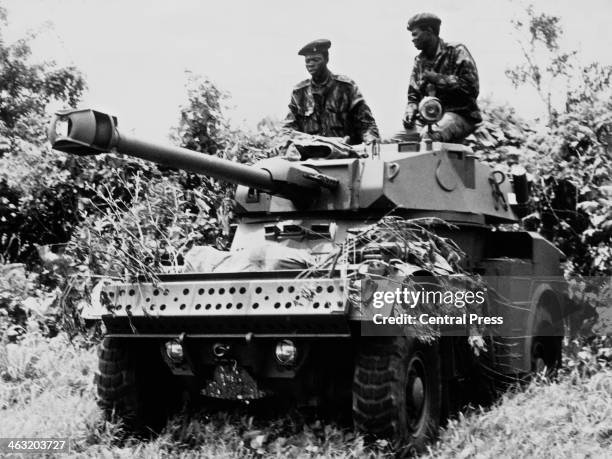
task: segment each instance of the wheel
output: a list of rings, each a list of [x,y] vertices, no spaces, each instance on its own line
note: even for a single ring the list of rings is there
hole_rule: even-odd
[[[440,361],[437,343],[427,344],[420,342],[415,338],[393,337],[383,338],[363,339],[356,360],[353,387],[353,418],[356,428],[370,435],[389,438],[400,452],[423,451],[427,443],[437,435],[441,412],[441,392]]]
[[[562,360],[562,346],[563,330],[561,325],[554,326],[552,315],[549,310],[543,307],[538,307],[530,353],[531,357],[531,369],[532,373],[543,374],[548,377],[554,377],[561,366]]]
[[[158,433],[164,426],[168,418],[177,407],[180,399],[180,391],[170,371],[164,363],[158,347],[154,345],[145,346],[125,340],[106,337],[102,342],[98,351],[98,370],[96,378],[98,405],[103,411],[106,419],[110,420],[119,419],[130,434]]]
[[[554,330],[550,323],[545,322],[540,324],[537,334],[532,338],[531,353],[531,372],[539,374],[543,374],[548,377],[554,377],[560,368],[562,361],[562,336],[553,336]]]

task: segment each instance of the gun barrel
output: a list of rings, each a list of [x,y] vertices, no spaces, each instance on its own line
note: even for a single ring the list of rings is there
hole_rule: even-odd
[[[202,174],[236,184],[244,185],[266,191],[274,191],[274,186],[270,173],[265,170],[194,151],[183,148],[170,146],[162,146],[152,143],[120,134],[117,142],[116,151],[122,153],[126,153],[147,160],[195,173]]]
[[[226,181],[259,189],[263,191],[274,192],[276,185],[269,171],[179,147],[161,145],[141,140],[119,132],[116,118],[97,111],[87,109],[85,110],[70,110],[57,113],[50,126],[49,137],[53,148],[64,152],[81,155],[89,155],[114,151],[132,156]]]

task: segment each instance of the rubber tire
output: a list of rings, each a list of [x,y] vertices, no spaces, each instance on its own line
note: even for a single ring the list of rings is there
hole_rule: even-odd
[[[97,387],[98,405],[103,411],[106,419],[112,421],[121,420],[127,433],[139,435],[159,433],[178,405],[181,395],[175,380],[162,359],[159,347],[155,345],[146,346],[132,341],[105,337],[100,345],[98,352],[98,371],[95,378]]]
[[[562,336],[555,336],[555,332],[551,323],[547,321],[541,321],[536,328],[536,335],[533,337],[531,345],[531,369],[532,373],[537,373],[543,370],[542,366],[546,367],[545,376],[549,378],[554,378],[557,374],[562,364]]]
[[[419,341],[415,338],[401,337],[362,339],[356,359],[353,387],[353,420],[356,428],[366,434],[390,439],[399,455],[408,455],[425,450],[427,444],[437,436],[440,421],[442,392],[439,349],[437,343],[427,344]],[[418,424],[415,429],[409,425],[408,410],[410,402],[407,392],[409,365],[419,362],[423,363],[424,400]]]

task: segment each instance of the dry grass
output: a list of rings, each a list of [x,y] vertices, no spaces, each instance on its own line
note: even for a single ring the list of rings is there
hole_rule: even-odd
[[[95,350],[76,347],[62,336],[50,340],[32,334],[18,345],[0,345],[0,437],[70,437],[73,457],[141,458],[160,457],[332,457],[339,458],[362,457],[393,457],[385,442],[366,446],[362,437],[345,428],[311,421],[305,423],[293,416],[269,420],[255,418],[246,412],[226,414],[201,411],[173,420],[158,438],[143,441],[132,438],[121,441],[121,426],[103,422],[94,400],[93,371],[96,363]],[[505,395],[498,405],[487,411],[477,411],[452,421],[426,456],[433,457],[605,457],[612,447],[612,371],[606,370],[586,379],[570,375],[557,384],[533,384],[523,392]]]

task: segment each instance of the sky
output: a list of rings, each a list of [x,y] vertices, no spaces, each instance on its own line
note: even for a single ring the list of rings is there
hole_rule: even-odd
[[[400,128],[411,66],[416,53],[406,29],[407,19],[416,12],[432,11],[442,18],[441,37],[448,41],[465,43],[479,67],[481,96],[489,96],[499,103],[508,102],[525,118],[540,116],[542,107],[531,90],[515,90],[503,73],[507,67],[521,62],[521,53],[509,21],[525,8],[521,0],[377,0],[174,0],[0,0],[8,11],[9,28],[2,31],[6,41],[16,40],[32,30],[41,32],[33,44],[34,60],[53,60],[62,65],[74,65],[84,73],[88,86],[82,106],[109,112],[118,117],[121,128],[141,137],[156,141],[166,140],[170,128],[177,125],[180,105],[186,102],[186,69],[205,76],[231,95],[229,116],[235,126],[253,127],[262,117],[284,118],[293,86],[307,77],[303,59],[296,52],[306,43],[318,37],[332,40],[329,68],[334,72],[344,74],[355,80],[371,108],[384,137]],[[582,61],[612,64],[612,0],[536,0],[535,9],[560,16],[564,32],[563,45],[578,50]]]

